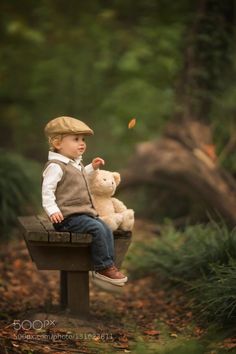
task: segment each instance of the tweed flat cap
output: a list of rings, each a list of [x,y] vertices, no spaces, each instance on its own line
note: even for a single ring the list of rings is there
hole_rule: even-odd
[[[62,116],[54,119],[48,122],[44,129],[45,135],[48,137],[52,137],[61,134],[75,134],[92,135],[94,134],[93,130],[88,127],[85,123],[77,119],[70,117],[66,116]]]

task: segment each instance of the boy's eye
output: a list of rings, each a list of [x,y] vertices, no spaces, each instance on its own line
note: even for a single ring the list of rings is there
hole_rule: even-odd
[[[76,142],[81,140],[82,141],[84,142],[85,140],[85,138],[81,138],[76,136],[74,139]]]

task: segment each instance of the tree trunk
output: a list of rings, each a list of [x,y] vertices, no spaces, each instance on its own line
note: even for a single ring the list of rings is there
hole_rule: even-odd
[[[221,215],[229,225],[236,226],[236,181],[224,170],[218,164],[211,132],[209,115],[212,107],[212,101],[215,93],[222,89],[222,77],[230,67],[230,57],[229,53],[234,10],[234,1],[230,0],[226,2],[219,0],[201,0],[197,2],[198,7],[194,23],[188,33],[184,62],[185,64],[176,91],[176,98],[178,109],[174,116],[173,122],[168,125],[162,139],[139,144],[133,157],[129,164],[129,168],[123,172],[122,181],[123,188],[143,184],[157,185],[164,184],[172,188],[183,189],[188,193],[200,197],[210,209]],[[143,173],[139,171],[141,165]]]

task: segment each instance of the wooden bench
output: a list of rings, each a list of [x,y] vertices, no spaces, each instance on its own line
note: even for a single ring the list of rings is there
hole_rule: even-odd
[[[60,304],[62,309],[68,308],[72,314],[85,317],[89,315],[89,271],[93,269],[91,260],[90,247],[92,236],[88,234],[82,234],[66,232],[59,232],[55,231],[52,225],[46,217],[38,216],[24,216],[18,218],[24,237],[28,249],[32,260],[36,265],[39,270],[60,270]],[[114,232],[115,252],[115,264],[120,267],[126,253],[131,242],[132,233],[118,230]]]

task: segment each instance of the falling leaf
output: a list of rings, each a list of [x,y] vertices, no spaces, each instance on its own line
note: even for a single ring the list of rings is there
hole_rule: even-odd
[[[128,124],[128,128],[131,129],[136,125],[136,118],[132,118],[129,122]]]

